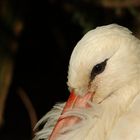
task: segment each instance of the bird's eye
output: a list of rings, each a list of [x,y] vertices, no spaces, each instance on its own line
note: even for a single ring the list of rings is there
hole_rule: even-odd
[[[106,60],[94,66],[91,73],[90,79],[92,80],[96,77],[95,76],[101,73],[105,70],[106,64],[108,59],[106,59]]]

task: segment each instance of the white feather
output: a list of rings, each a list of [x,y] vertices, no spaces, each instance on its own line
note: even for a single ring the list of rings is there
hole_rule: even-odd
[[[36,125],[34,129],[35,129],[40,126],[40,125],[45,123],[45,124],[42,130],[36,133],[36,135],[33,140],[37,140],[42,139],[48,140],[48,138],[50,135],[55,125],[63,110],[63,108],[65,104],[66,103],[59,103],[55,105],[51,110],[52,111],[50,111],[45,115],[44,116]]]

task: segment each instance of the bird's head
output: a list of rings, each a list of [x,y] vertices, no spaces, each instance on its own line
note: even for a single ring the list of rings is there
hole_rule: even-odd
[[[140,69],[139,63],[140,53],[140,41],[132,35],[128,29],[121,26],[115,24],[111,24],[111,25],[99,27],[94,30],[89,31],[78,43],[74,49],[71,56],[68,75],[68,85],[72,91],[73,90],[75,94],[80,95],[84,95],[89,92],[94,94],[93,100],[98,103],[100,102],[113,93],[117,90],[136,79],[139,73]]]
[[[106,26],[98,27],[94,30],[89,31],[78,43],[74,49],[72,53],[69,66],[68,77],[68,86],[72,94],[69,99],[63,112],[67,111],[68,109],[72,109],[76,107],[80,107],[87,108],[88,106],[86,100],[90,100],[92,102],[98,103],[102,103],[105,99],[113,94],[118,90],[125,86],[129,83],[139,78],[140,74],[140,64],[139,60],[140,56],[140,41],[135,37],[132,34],[127,28],[115,24],[111,24]],[[57,125],[56,131],[65,125],[68,121],[62,120]],[[77,121],[70,121],[72,123]]]

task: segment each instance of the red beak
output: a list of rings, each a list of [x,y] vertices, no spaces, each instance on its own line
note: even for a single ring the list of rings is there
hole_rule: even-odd
[[[76,95],[74,92],[71,92],[71,93],[65,106],[62,112],[62,115],[69,110],[71,110],[75,108],[89,108],[90,106],[87,102],[87,101],[91,101],[93,96],[93,93],[88,93],[83,96]],[[75,116],[69,116],[71,117],[62,118],[60,117],[57,122],[55,126],[51,135],[50,136],[49,140],[57,140],[58,135],[59,137],[60,132],[64,127],[71,126],[75,124],[80,121],[80,118],[79,118]]]

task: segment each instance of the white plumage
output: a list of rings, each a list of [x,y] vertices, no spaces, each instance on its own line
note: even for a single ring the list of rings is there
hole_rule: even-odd
[[[78,102],[78,106],[74,104],[72,107],[62,113],[65,103],[57,105],[38,122],[37,126],[45,122],[44,128],[40,131],[36,133],[35,140],[43,139],[48,140],[125,140],[140,140],[140,73],[140,41],[135,37],[132,34],[127,28],[115,24],[110,25],[98,27],[94,30],[89,31],[78,43],[74,49],[70,60],[68,76],[68,85],[70,90],[73,91],[76,96],[81,99],[88,93],[95,95],[91,96],[90,100],[87,100],[86,106],[88,105],[91,107],[82,107]],[[74,124],[70,125],[64,122],[64,126],[60,127],[61,128],[53,138],[52,134],[51,134],[57,121],[60,116],[66,120],[75,116],[75,118],[79,118],[77,122],[77,119]],[[96,74],[92,80],[91,76],[94,67],[101,63],[107,60],[105,68],[102,72]]]

